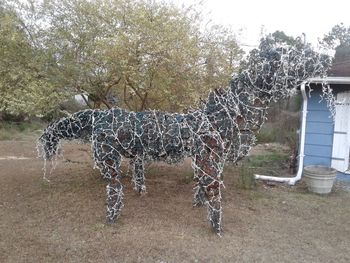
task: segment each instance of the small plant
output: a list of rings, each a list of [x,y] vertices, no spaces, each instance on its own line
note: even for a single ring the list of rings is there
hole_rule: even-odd
[[[262,154],[249,156],[240,164],[239,169],[239,177],[238,184],[241,188],[246,189],[251,189],[255,188],[256,184],[254,174],[268,174],[277,175],[280,171],[288,166],[288,162],[289,158],[288,154],[274,150],[276,151],[269,152]]]
[[[255,179],[254,176],[254,168],[249,166],[248,162],[243,162],[239,169],[239,186],[244,189],[253,189],[256,185]]]
[[[250,167],[261,168],[278,168],[286,166],[289,157],[288,154],[275,151],[271,152],[260,155],[255,155],[248,157],[246,162]]]

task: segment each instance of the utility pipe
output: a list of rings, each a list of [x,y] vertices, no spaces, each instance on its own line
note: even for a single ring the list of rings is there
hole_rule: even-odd
[[[299,158],[298,169],[297,173],[295,177],[278,177],[270,176],[255,174],[255,179],[265,180],[279,182],[284,183],[288,183],[289,185],[293,185],[298,181],[301,179],[303,169],[304,157],[305,140],[306,128],[307,106],[308,103],[307,98],[306,89],[305,91],[306,82],[302,82],[300,90],[303,98],[302,122],[301,128],[300,151],[298,158]]]

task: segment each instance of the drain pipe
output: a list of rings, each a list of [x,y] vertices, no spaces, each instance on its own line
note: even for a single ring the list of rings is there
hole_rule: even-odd
[[[270,176],[255,174],[255,179],[265,180],[279,182],[284,183],[288,183],[289,185],[293,185],[298,181],[301,179],[303,169],[304,157],[304,148],[306,129],[307,106],[307,96],[305,88],[307,82],[303,82],[300,89],[303,99],[302,121],[301,129],[300,150],[299,156],[298,169],[297,173],[295,177],[278,177]]]

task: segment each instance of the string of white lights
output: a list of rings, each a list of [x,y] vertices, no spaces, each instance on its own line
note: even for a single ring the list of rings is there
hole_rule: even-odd
[[[50,124],[38,141],[38,154],[46,160],[54,158],[61,139],[81,139],[91,141],[93,156],[95,165],[107,181],[107,222],[114,222],[120,214],[123,206],[123,187],[120,180],[121,175],[120,166],[122,157],[129,158],[133,173],[134,189],[141,194],[146,191],[144,169],[144,162],[163,160],[173,164],[191,156],[194,173],[194,206],[206,205],[208,212],[208,220],[216,233],[221,234],[222,208],[221,204],[223,183],[222,176],[225,161],[235,162],[247,155],[255,140],[255,134],[267,118],[266,110],[270,102],[285,98],[295,93],[297,86],[310,77],[324,77],[330,64],[330,58],[313,51],[309,46],[299,45],[292,47],[280,45],[267,38],[261,42],[259,49],[253,50],[242,65],[242,70],[233,77],[229,87],[211,91],[207,99],[197,108],[185,114],[171,113],[153,110],[138,112],[131,112],[118,108],[107,110],[84,110]],[[331,103],[331,90],[327,87],[322,90]]]

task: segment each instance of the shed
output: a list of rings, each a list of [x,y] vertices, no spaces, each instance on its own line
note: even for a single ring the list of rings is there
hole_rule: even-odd
[[[343,174],[338,173],[340,177],[350,180],[350,175],[345,174],[349,172],[350,146],[350,76],[329,76],[326,80],[331,87],[335,98],[335,116],[333,118],[325,100],[321,100],[322,90],[322,85],[320,84],[323,80],[315,78],[310,80],[310,86],[308,92],[308,97],[304,147],[304,161],[303,166],[312,165],[323,165],[334,168]]]
[[[325,101],[320,101],[321,90],[321,86],[318,79],[310,79],[310,85],[311,91],[308,99],[305,135],[304,152],[304,162],[303,166],[320,164],[335,168],[338,172],[338,178],[344,179],[350,181],[349,165],[350,153],[350,61],[348,57],[342,57],[342,59],[335,62],[328,73],[327,82],[332,88],[335,99],[335,115],[333,119]]]
[[[332,89],[335,100],[335,114],[334,119],[326,101],[322,99],[322,84],[326,80],[322,78],[312,78],[301,84],[300,88],[303,98],[303,103],[299,150],[299,165],[296,177],[276,177],[256,174],[255,179],[268,180],[287,183],[293,185],[302,177],[303,167],[310,165],[322,165],[334,168],[338,171],[337,177],[342,180],[350,181],[350,165],[349,161],[350,157],[350,60],[332,66],[326,81]]]

